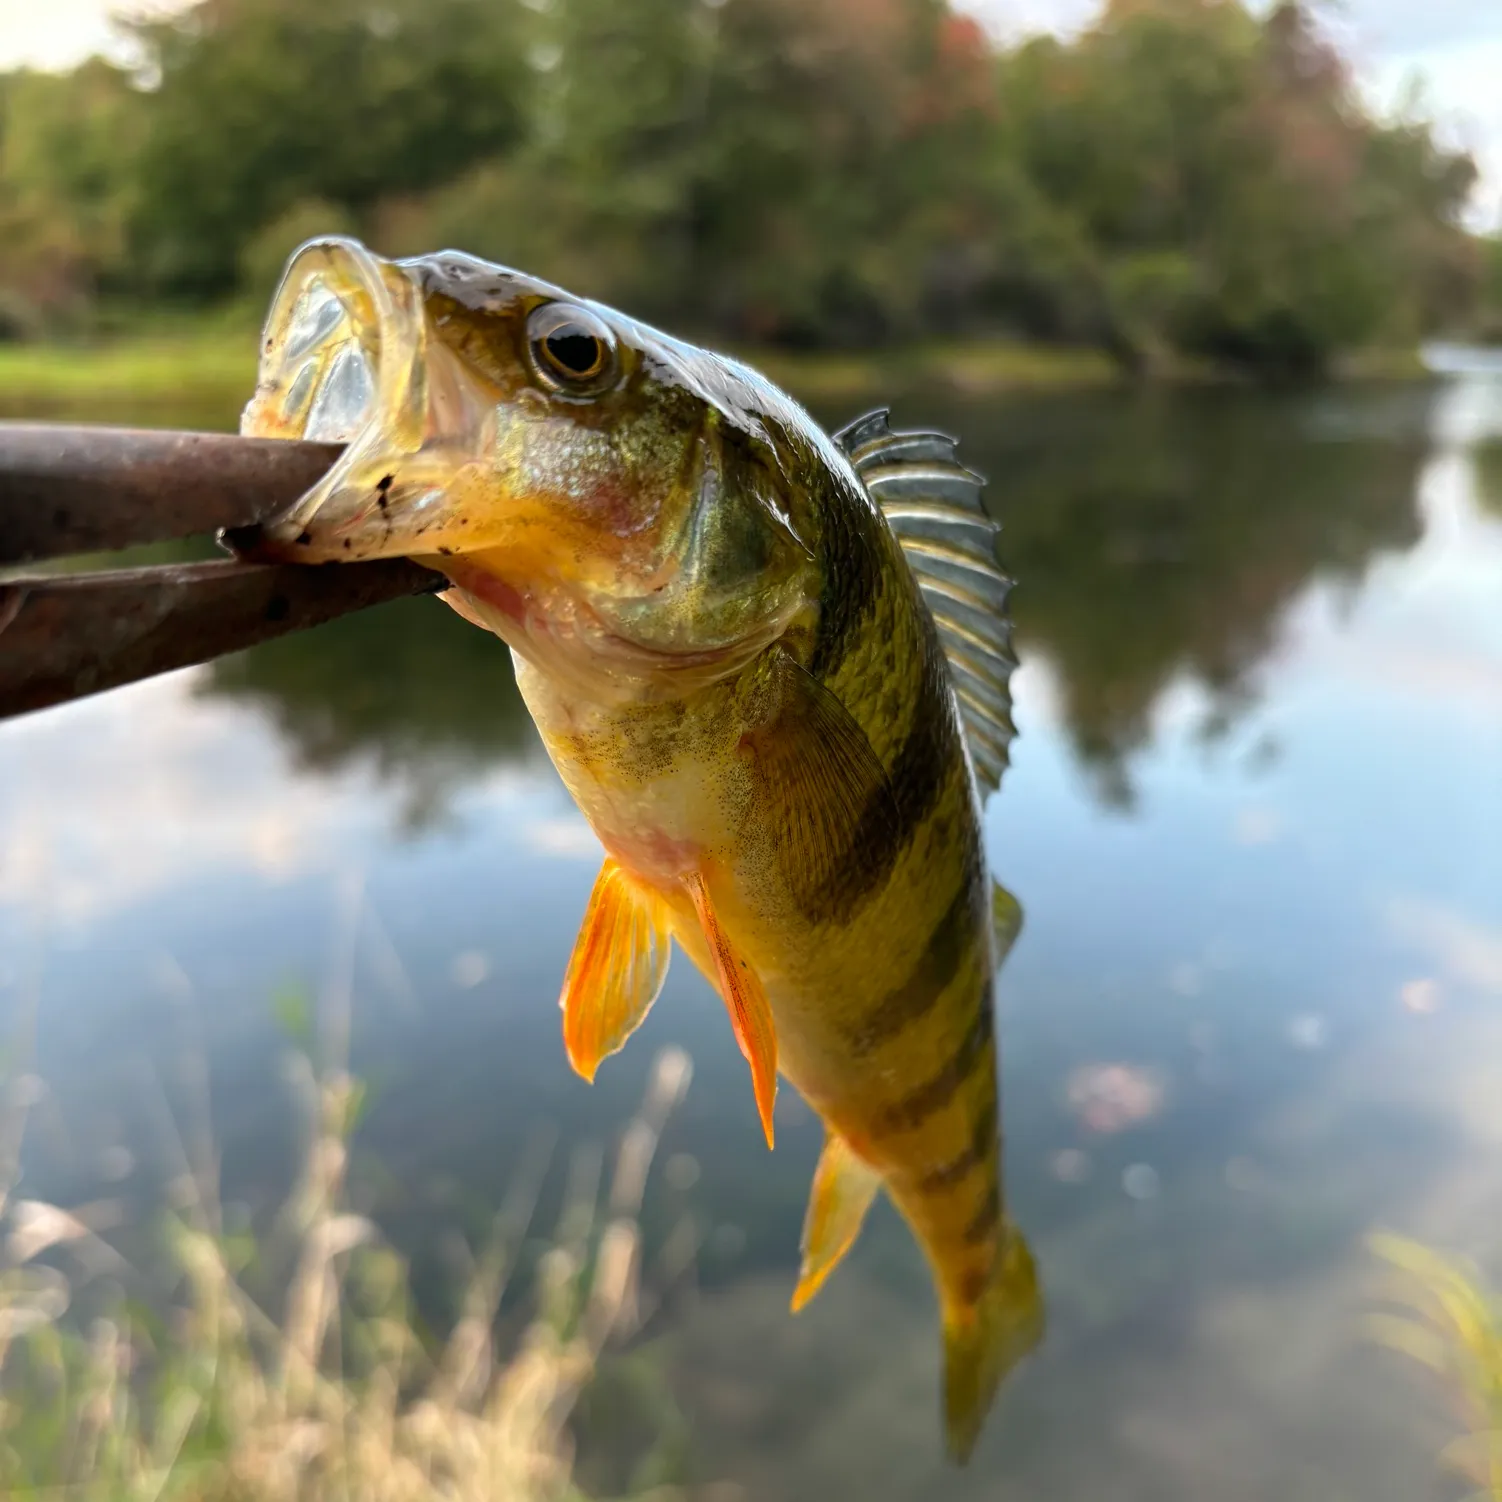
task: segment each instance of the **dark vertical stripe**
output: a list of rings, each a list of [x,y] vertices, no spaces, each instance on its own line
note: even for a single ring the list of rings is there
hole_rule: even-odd
[[[847,494],[836,491],[824,511],[825,518],[820,557],[822,580],[818,625],[809,670],[821,680],[831,677],[858,638],[888,580],[884,578],[879,518],[871,516]]]
[[[972,1307],[979,1303],[990,1285],[994,1263],[994,1257],[988,1265],[968,1268],[960,1279],[958,1290],[959,1301],[963,1306]]]
[[[983,905],[978,894],[978,880],[983,876],[978,859],[967,863],[964,877],[955,896],[931,932],[913,967],[903,982],[889,992],[850,1029],[846,1044],[856,1057],[864,1057],[899,1036],[910,1025],[929,1012],[959,972],[966,957],[980,937],[980,926],[984,921]]]
[[[927,1195],[943,1193],[954,1189],[979,1168],[993,1160],[998,1144],[998,1111],[996,1093],[992,1090],[987,1095],[975,1124],[970,1142],[963,1151],[947,1162],[928,1171],[918,1183],[918,1192]]]
[[[901,852],[924,819],[936,806],[948,781],[957,776],[963,764],[957,733],[944,696],[948,690],[936,642],[927,642],[922,691],[916,697],[911,721],[889,771],[890,792],[872,800],[858,820],[844,859],[836,863],[825,881],[802,896],[809,920],[846,922],[859,904],[887,879]]]
[[[962,1239],[967,1246],[983,1245],[993,1237],[1000,1220],[1001,1206],[999,1175],[993,1174],[984,1198],[962,1233]]]
[[[929,1079],[896,1102],[882,1109],[877,1116],[878,1130],[888,1133],[913,1130],[946,1105],[979,1065],[992,1056],[994,1025],[990,991],[988,986],[979,1001],[975,1018],[948,1061]]]

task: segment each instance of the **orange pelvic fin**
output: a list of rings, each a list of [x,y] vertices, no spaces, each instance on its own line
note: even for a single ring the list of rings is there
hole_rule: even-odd
[[[665,905],[656,894],[638,884],[613,858],[607,857],[597,878],[567,971],[560,999],[565,1045],[572,1068],[591,1083],[601,1060],[620,1049],[646,1015],[661,988],[668,966],[671,945]]]
[[[842,1136],[829,1129],[815,1174],[801,1240],[802,1261],[799,1280],[790,1304],[795,1314],[809,1302],[853,1244],[882,1180],[878,1172],[854,1154]]]
[[[769,1002],[757,975],[736,951],[717,918],[702,874],[694,873],[685,882],[713,959],[720,992],[729,1012],[738,1045],[749,1062],[757,1107],[769,1149],[774,1145],[773,1111],[777,1085],[777,1041]]]

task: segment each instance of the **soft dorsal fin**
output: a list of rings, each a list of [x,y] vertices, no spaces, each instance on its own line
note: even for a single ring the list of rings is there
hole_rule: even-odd
[[[963,720],[972,759],[983,794],[996,789],[1009,760],[1009,746],[1016,733],[1011,714],[1010,676],[1016,665],[1006,604],[1012,582],[998,567],[995,546],[999,525],[985,510],[981,499],[984,481],[957,461],[954,440],[934,432],[895,433],[890,427],[888,409],[866,415],[834,435],[896,534],[937,625]]]
[[[992,909],[994,950],[993,961],[997,969],[1004,963],[1021,930],[1023,922],[1023,912],[1019,901],[1011,891],[993,879],[992,884]]]

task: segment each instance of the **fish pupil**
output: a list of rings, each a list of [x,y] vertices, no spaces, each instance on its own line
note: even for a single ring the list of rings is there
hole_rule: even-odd
[[[596,374],[604,363],[605,353],[602,340],[574,326],[566,326],[547,337],[545,343],[548,357],[554,365],[570,375],[582,378]]]

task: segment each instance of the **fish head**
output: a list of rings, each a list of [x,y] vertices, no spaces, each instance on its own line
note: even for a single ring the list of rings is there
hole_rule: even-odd
[[[800,532],[799,513],[808,504],[788,465],[797,409],[754,373],[529,276],[453,251],[395,263],[348,239],[330,238],[305,244],[290,261],[265,323],[257,388],[241,422],[245,434],[345,443],[332,469],[285,514],[230,541],[247,557],[312,563],[411,556],[445,573],[456,587],[443,597],[541,666],[596,677],[678,681],[729,674],[777,637],[813,600],[812,555]]]

